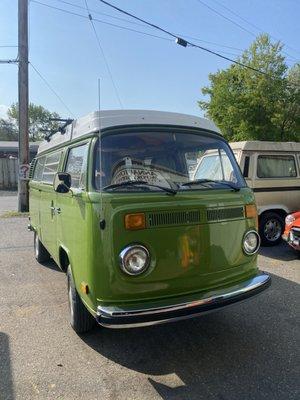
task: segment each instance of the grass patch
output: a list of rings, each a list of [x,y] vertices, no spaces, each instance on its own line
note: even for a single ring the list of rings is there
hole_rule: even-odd
[[[28,217],[29,215],[29,213],[27,212],[9,211],[6,212],[2,214],[0,214],[0,218],[5,218],[22,217]]]

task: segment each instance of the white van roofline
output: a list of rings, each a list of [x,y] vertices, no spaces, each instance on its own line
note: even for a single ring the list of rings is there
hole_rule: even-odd
[[[99,124],[101,129],[103,129],[120,126],[137,125],[169,125],[191,127],[196,127],[202,129],[211,131],[220,134],[219,130],[213,122],[204,118],[190,115],[170,112],[147,110],[107,110],[103,111],[100,111],[100,119],[99,116],[99,111],[93,112],[83,117],[73,121],[73,123],[67,127],[65,134],[57,133],[51,136],[49,143],[45,140],[40,144],[38,153],[43,152],[49,149],[71,141],[95,132],[99,132]]]
[[[300,151],[300,142],[282,142],[262,141],[243,141],[239,142],[230,142],[229,144],[233,151],[234,150],[255,151],[278,152],[291,152]]]

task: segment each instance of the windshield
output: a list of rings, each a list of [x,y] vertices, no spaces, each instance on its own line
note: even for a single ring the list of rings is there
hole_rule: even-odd
[[[159,186],[172,189],[183,190],[224,188],[224,181],[239,188],[245,186],[245,182],[241,174],[234,157],[227,143],[215,136],[200,132],[190,133],[186,130],[163,130],[141,131],[135,129],[129,132],[112,133],[101,137],[101,168],[100,165],[99,148],[96,146],[96,158],[94,175],[96,189],[101,189],[101,185],[104,190],[133,191],[154,191],[160,190]],[[133,181],[140,181],[135,184],[127,184]],[[193,184],[188,184],[196,180]]]

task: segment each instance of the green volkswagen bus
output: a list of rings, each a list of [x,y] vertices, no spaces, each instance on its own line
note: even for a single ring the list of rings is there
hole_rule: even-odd
[[[52,258],[67,276],[70,322],[76,332],[81,333],[90,330],[96,322],[103,327],[120,328],[152,325],[196,316],[240,301],[260,293],[270,285],[270,277],[257,269],[257,257],[260,241],[257,231],[257,213],[253,194],[246,184],[228,144],[211,121],[188,115],[165,112],[133,110],[95,112],[75,121],[43,142],[31,166],[30,181],[30,228],[34,233],[34,247],[36,260],[42,263]],[[215,157],[205,157],[211,153]]]

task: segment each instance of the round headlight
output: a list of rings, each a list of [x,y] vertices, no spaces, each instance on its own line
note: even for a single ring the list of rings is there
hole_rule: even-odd
[[[286,216],[285,221],[286,225],[288,225],[292,224],[295,220],[296,219],[293,214],[290,214]]]
[[[243,242],[243,247],[244,251],[247,255],[251,255],[257,252],[259,248],[260,244],[260,238],[257,232],[253,230],[251,231],[249,231],[245,234]]]
[[[138,275],[144,272],[149,266],[150,258],[149,252],[144,246],[140,245],[131,245],[122,250],[120,254],[120,266],[122,270],[126,273],[130,275]]]

